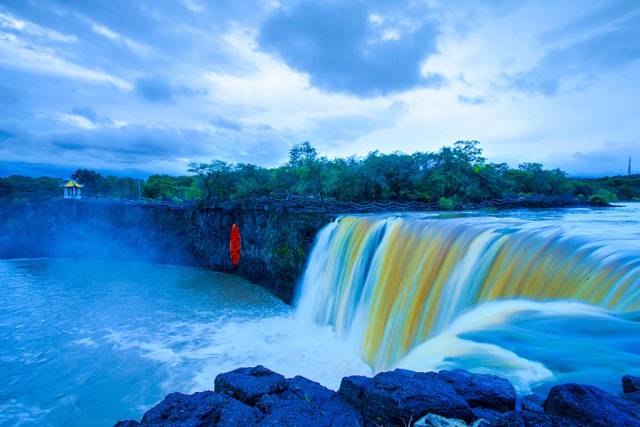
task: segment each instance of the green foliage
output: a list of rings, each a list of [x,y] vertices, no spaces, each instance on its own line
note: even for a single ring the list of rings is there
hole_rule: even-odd
[[[189,164],[188,171],[196,174],[200,179],[199,183],[204,195],[205,200],[218,199],[224,199],[229,197],[232,193],[231,188],[232,178],[231,174],[232,166],[224,161],[218,160],[214,160],[209,163],[199,163],[193,162]]]
[[[599,189],[598,192],[590,196],[589,201],[594,204],[601,205],[607,205],[616,200],[615,195],[611,192],[605,189]]]
[[[296,144],[290,149],[289,154],[289,165],[293,167],[299,167],[304,165],[308,163],[316,161],[318,156],[317,150],[311,146],[311,144],[307,141],[302,143]]]
[[[95,171],[84,169],[80,169],[72,174],[71,178],[83,185],[82,194],[86,197],[95,197],[121,199],[139,199],[141,195],[142,180],[128,177],[119,177],[111,175],[105,177]]]
[[[23,176],[14,175],[4,178],[0,178],[0,199],[7,199],[15,201],[22,201],[55,197],[62,194],[61,184],[62,180],[54,178],[44,177],[35,178]]]
[[[280,193],[304,194],[316,197],[358,202],[381,201],[416,201],[436,203],[443,209],[452,210],[484,201],[525,195],[549,197],[568,197],[580,202],[605,203],[614,200],[640,200],[640,175],[608,178],[584,179],[569,178],[566,173],[558,169],[545,169],[540,163],[523,163],[512,169],[506,164],[490,163],[485,159],[479,141],[457,141],[452,146],[444,147],[436,152],[417,152],[412,154],[371,152],[367,156],[330,159],[320,156],[317,150],[308,142],[297,144],[290,149],[288,162],[282,166],[269,169],[249,164],[232,164],[219,160],[189,164],[190,176],[151,175],[146,181],[135,179],[101,175],[95,171],[80,168],[72,177],[84,185],[83,194],[89,196],[128,199],[144,198],[177,202],[200,200],[207,202]],[[51,178],[12,177],[0,178],[0,197],[16,200],[62,196],[60,180]]]
[[[177,203],[185,201],[191,201],[200,199],[202,194],[198,186],[194,177],[173,177],[166,175],[151,175],[142,188],[142,193],[143,197],[152,199],[170,201]]]
[[[439,201],[438,202],[439,207],[444,210],[454,210],[455,208],[455,203],[453,199],[445,197],[440,197]]]

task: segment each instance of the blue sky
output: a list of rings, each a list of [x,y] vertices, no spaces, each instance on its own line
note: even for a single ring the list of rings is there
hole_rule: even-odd
[[[0,175],[13,173],[65,175],[81,166],[116,174],[185,173],[188,161],[224,160],[273,166],[284,162],[291,144],[309,139],[325,156],[364,155],[371,150],[408,152],[433,150],[460,139],[479,139],[491,161],[536,161],[580,175],[626,173],[626,158],[632,156],[640,172],[640,1],[401,1],[235,1],[231,0],[133,1],[0,0]]]

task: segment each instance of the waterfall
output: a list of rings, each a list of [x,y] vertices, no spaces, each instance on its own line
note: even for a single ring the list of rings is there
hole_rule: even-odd
[[[503,220],[473,221],[468,218],[441,218],[405,215],[401,216],[345,216],[328,225],[319,233],[300,284],[296,300],[297,314],[319,324],[333,327],[337,335],[353,341],[367,362],[376,370],[390,368],[422,342],[442,332],[464,313],[483,302],[519,299],[542,301],[570,300],[585,303],[618,313],[640,310],[640,258],[587,238],[569,235],[558,227],[532,227],[522,222]]]

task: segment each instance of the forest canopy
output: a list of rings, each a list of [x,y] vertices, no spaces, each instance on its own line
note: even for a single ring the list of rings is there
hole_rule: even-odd
[[[478,141],[458,141],[435,152],[418,152],[411,154],[396,152],[385,154],[375,150],[364,157],[353,157],[331,159],[321,156],[309,142],[298,143],[289,150],[289,161],[279,167],[267,168],[245,163],[233,164],[220,160],[189,163],[189,176],[152,175],[145,180],[124,177],[104,176],[95,171],[80,168],[71,177],[84,185],[83,196],[120,199],[145,199],[175,202],[206,202],[262,196],[273,194],[297,194],[352,202],[386,201],[439,203],[443,209],[452,209],[484,201],[519,196],[570,196],[580,201],[604,204],[619,200],[640,200],[640,175],[592,179],[572,178],[560,169],[546,169],[539,163],[523,163],[514,168],[504,163],[493,163],[487,160]],[[20,200],[61,196],[59,178],[10,176],[0,179],[0,198]]]

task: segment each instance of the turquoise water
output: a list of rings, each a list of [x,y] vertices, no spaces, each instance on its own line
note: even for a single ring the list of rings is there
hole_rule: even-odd
[[[368,217],[373,220],[421,231],[423,237],[402,241],[402,233],[394,235],[399,247],[428,248],[430,256],[414,250],[416,268],[391,275],[395,281],[386,281],[372,273],[393,269],[396,253],[385,239],[371,243],[378,246],[368,261],[331,262],[332,226],[320,234],[306,273],[295,310],[262,289],[239,278],[198,268],[127,262],[61,259],[0,260],[0,426],[112,425],[116,420],[138,417],[172,391],[190,392],[212,389],[215,375],[241,366],[264,365],[288,376],[303,375],[336,390],[343,376],[399,367],[426,370],[460,367],[479,372],[489,372],[508,377],[522,393],[546,390],[552,383],[572,381],[595,384],[617,392],[621,375],[640,372],[640,315],[632,308],[640,303],[636,276],[640,262],[640,205],[634,204],[618,209],[577,209],[542,211],[516,211],[472,216],[419,214]],[[446,273],[446,279],[402,283],[411,292],[427,287],[444,289],[464,304],[454,309],[451,298],[427,299],[433,310],[445,310],[435,326],[402,350],[399,331],[407,331],[410,319],[424,318],[423,304],[394,308],[390,326],[368,320],[371,305],[346,292],[348,279],[374,289],[398,284],[427,267]],[[516,277],[519,268],[542,272],[525,297],[509,290],[513,280],[476,274],[479,263],[496,264],[499,260]],[[605,283],[624,284],[623,298],[612,305],[610,291],[565,274],[571,270],[590,277],[592,269]],[[529,239],[537,250],[537,255],[515,257],[515,249],[499,259],[486,258],[491,251],[497,253],[513,240],[513,248],[529,251]],[[382,338],[378,346],[361,347],[366,324],[374,325],[368,335]],[[565,286],[565,296],[575,291],[575,298],[550,298],[555,286]],[[362,277],[349,276],[350,265],[362,265]],[[327,265],[333,265],[336,278],[326,282]],[[457,250],[447,264],[437,254]],[[501,289],[497,299],[481,297],[493,289]],[[395,356],[385,359],[377,356],[384,349]],[[326,307],[335,307],[325,319],[320,315]],[[366,227],[348,239],[368,234]],[[385,360],[379,368],[367,360]],[[549,289],[545,281],[560,280]],[[421,221],[438,221],[433,228]],[[461,298],[475,289],[474,298]],[[434,231],[440,240],[431,241]],[[624,277],[615,274],[626,268]]]
[[[289,307],[263,289],[236,277],[195,268],[137,263],[58,259],[0,260],[0,404],[0,426],[24,425],[53,426],[64,425],[107,426],[120,419],[139,418],[144,411],[173,391],[191,392],[212,389],[215,374],[241,366],[266,365],[289,375],[303,374],[334,387],[338,378],[351,372],[369,372],[368,367],[348,351],[335,352],[340,346],[326,328],[298,328]]]

